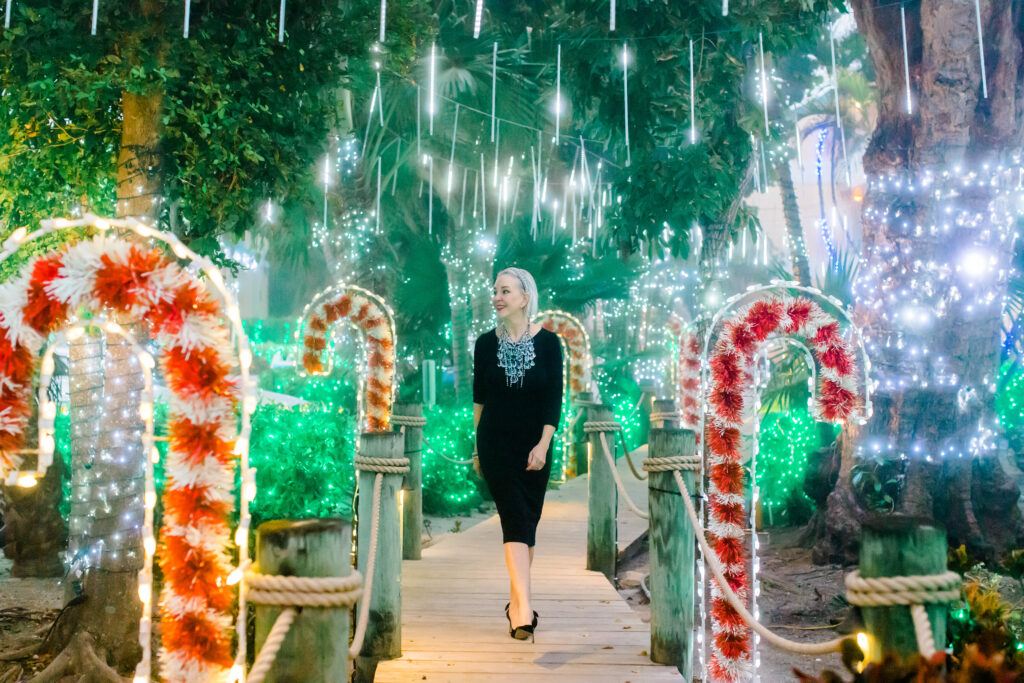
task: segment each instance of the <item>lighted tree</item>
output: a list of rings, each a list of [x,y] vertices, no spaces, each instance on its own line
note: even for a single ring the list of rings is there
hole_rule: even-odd
[[[283,41],[279,41],[279,2],[192,2],[188,39],[183,38],[183,6],[162,0],[99,4],[97,35],[90,35],[91,8],[74,1],[15,1],[10,29],[0,35],[0,104],[8,114],[0,138],[0,214],[8,231],[19,225],[34,225],[39,218],[90,209],[99,214],[137,215],[176,232],[200,252],[217,255],[219,236],[238,237],[258,226],[259,208],[268,198],[288,208],[293,230],[308,230],[311,205],[308,189],[338,116],[340,87],[367,82],[372,71],[370,45],[376,38],[380,3],[368,1],[340,4],[326,0],[289,4]],[[85,600],[78,599],[47,646],[59,649],[73,631],[91,633],[100,659],[119,672],[129,671],[139,655],[133,628],[139,618],[134,579],[140,561],[138,528],[113,529],[87,524],[81,545],[98,553],[78,566],[83,572],[68,588],[85,590]],[[96,418],[98,433],[108,435],[119,426],[129,438],[139,425],[117,422],[118,413],[135,414],[137,373],[125,367],[126,350],[111,340],[103,361],[85,372],[82,362],[101,353],[95,348],[72,348],[72,418]],[[82,461],[99,447],[112,463],[127,462],[120,472],[107,472],[124,492],[142,454],[132,442],[90,441],[91,429],[72,435],[72,461]],[[408,19],[416,3],[398,3],[390,10],[389,58],[397,64],[408,57],[415,28]],[[136,498],[127,494],[111,500],[103,519],[121,520]],[[100,535],[121,532],[118,551],[96,545]],[[104,385],[112,401],[104,413],[97,401]],[[110,388],[118,374],[124,376],[116,391]],[[58,657],[54,666],[67,664],[68,657]]]
[[[1001,441],[993,410],[999,358],[1001,314],[1013,249],[1014,209],[1005,192],[1017,185],[1024,116],[1018,102],[1023,83],[1021,1],[980,0],[980,20],[973,0],[923,0],[919,3],[881,4],[868,0],[851,1],[858,24],[868,43],[879,90],[879,121],[863,161],[870,183],[864,200],[864,260],[856,290],[859,321],[867,331],[874,378],[879,381],[872,422],[844,441],[839,484],[829,499],[826,536],[817,548],[819,558],[852,559],[863,511],[851,485],[851,469],[865,456],[875,456],[902,464],[906,482],[899,511],[945,523],[953,545],[965,543],[975,551],[992,554],[1019,540],[1022,528],[1017,505],[1019,490],[1011,455]],[[900,10],[906,13],[910,86],[905,79]],[[979,46],[978,21],[983,38],[984,74]],[[1008,176],[997,169],[1003,164],[1011,167]]]

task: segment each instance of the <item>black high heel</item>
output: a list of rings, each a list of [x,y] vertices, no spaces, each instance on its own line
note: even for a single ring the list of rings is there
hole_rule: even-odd
[[[531,643],[535,642],[534,634],[535,628],[538,626],[539,616],[535,610],[533,613],[533,619],[531,624],[520,626],[512,629],[510,620],[510,636],[518,640],[525,640],[529,639]]]

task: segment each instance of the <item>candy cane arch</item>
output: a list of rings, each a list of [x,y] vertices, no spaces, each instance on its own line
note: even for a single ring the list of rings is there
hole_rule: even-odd
[[[670,317],[668,327],[678,344],[676,363],[676,400],[680,414],[682,428],[695,431],[699,431],[701,398],[700,389],[700,363],[701,345],[698,337],[692,326],[688,324],[679,316],[673,313]]]
[[[239,595],[239,648],[233,660],[228,629],[233,598],[232,576],[240,574],[228,559],[234,459],[241,456],[243,491],[236,541],[243,564],[248,558],[249,501],[255,496],[255,483],[248,465],[249,416],[257,404],[248,378],[252,358],[236,304],[210,259],[201,259],[172,234],[160,232],[134,219],[108,220],[89,215],[79,220],[56,219],[43,221],[39,230],[18,229],[3,243],[0,264],[12,256],[22,245],[59,230],[91,226],[97,233],[94,238],[33,258],[12,281],[0,285],[0,476],[30,486],[52,461],[54,405],[47,399],[40,404],[40,447],[34,472],[20,471],[29,406],[25,396],[31,392],[39,352],[50,333],[65,329],[70,339],[85,333],[85,324],[72,318],[72,311],[85,311],[95,316],[87,324],[127,338],[143,370],[145,385],[139,411],[146,424],[146,452],[152,449],[152,372],[155,362],[110,315],[146,322],[160,345],[165,380],[172,394],[160,564],[166,582],[162,600],[162,675],[170,681],[203,681],[244,678],[246,605],[243,585]],[[144,608],[140,626],[140,643],[145,651],[134,678],[138,682],[150,680],[149,634],[151,625],[152,563],[157,547],[152,527],[152,510],[157,499],[152,479],[152,463],[147,463],[143,541],[145,560],[139,578],[139,595]],[[161,249],[108,236],[110,230],[126,231],[167,245],[177,258],[190,260],[202,271],[226,305],[242,377],[230,378],[233,349],[228,329],[221,324],[222,309],[205,284],[183,269]],[[51,347],[43,356],[41,379],[48,382],[53,363]],[[236,434],[235,409],[241,399],[241,434]]]
[[[318,293],[303,312],[304,346],[303,365],[308,374],[329,374],[333,366],[333,357],[328,348],[335,324],[344,320],[354,324],[361,332],[365,346],[366,370],[361,374],[361,412],[365,412],[366,427],[369,431],[388,430],[394,395],[395,357],[395,326],[393,313],[381,298],[369,291],[353,285],[337,284]]]
[[[817,380],[814,414],[817,420],[840,422],[867,419],[871,409],[867,375],[869,365],[860,334],[839,302],[809,288],[779,284],[756,289],[730,300],[714,318],[705,343],[704,352],[710,374],[703,425],[708,451],[708,475],[710,480],[708,529],[715,553],[724,566],[726,579],[741,598],[748,599],[757,591],[751,590],[744,536],[748,518],[744,498],[745,480],[741,446],[741,428],[746,420],[755,419],[754,360],[771,339],[793,340],[811,349]],[[711,680],[729,682],[746,679],[750,671],[752,647],[748,627],[714,582],[712,586],[712,655],[708,666]],[[821,306],[826,302],[838,307],[839,317],[826,313]]]
[[[581,321],[567,312],[555,310],[540,311],[533,320],[546,329],[558,335],[564,340],[569,352],[568,358],[569,370],[569,387],[573,398],[581,392],[591,389],[591,349],[588,335]]]

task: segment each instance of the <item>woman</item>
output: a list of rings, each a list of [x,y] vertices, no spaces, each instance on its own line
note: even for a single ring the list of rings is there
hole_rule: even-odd
[[[493,303],[498,319],[497,327],[476,339],[474,355],[474,419],[478,456],[474,458],[474,467],[487,483],[495,501],[502,528],[505,558],[511,582],[509,605],[505,606],[511,636],[519,640],[532,639],[538,619],[531,605],[530,568],[534,554],[536,530],[551,469],[551,442],[560,421],[563,383],[561,346],[556,335],[531,321],[538,311],[536,284],[532,276],[521,268],[506,268],[497,275],[493,290]]]

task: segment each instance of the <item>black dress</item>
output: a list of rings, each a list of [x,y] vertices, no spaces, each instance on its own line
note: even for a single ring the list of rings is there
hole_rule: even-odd
[[[476,340],[474,355],[474,402],[483,406],[476,434],[478,455],[482,473],[495,501],[502,528],[504,542],[519,542],[534,546],[545,493],[552,466],[551,449],[549,445],[546,464],[541,470],[526,471],[529,453],[540,441],[544,425],[551,425],[557,430],[561,415],[563,384],[562,350],[556,333],[542,328],[533,338],[535,355],[534,366],[526,371],[521,385],[508,386],[504,369],[498,366],[498,341],[495,329],[485,333]]]

